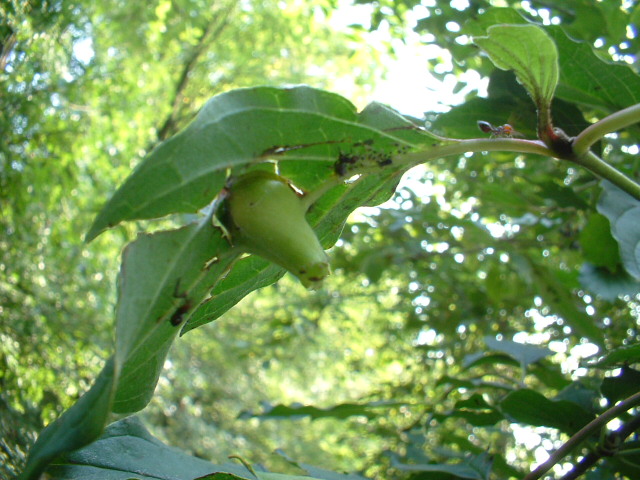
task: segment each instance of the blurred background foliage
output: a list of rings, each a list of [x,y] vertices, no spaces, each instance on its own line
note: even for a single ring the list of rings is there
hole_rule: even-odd
[[[154,400],[141,416],[153,433],[170,444],[219,463],[234,454],[278,470],[287,469],[285,458],[272,453],[277,447],[294,459],[336,470],[359,471],[382,478],[404,477],[403,464],[478,459],[491,452],[495,470],[505,477],[522,472],[564,435],[553,429],[536,429],[525,439],[496,406],[507,392],[526,387],[552,397],[585,398],[585,410],[598,411],[604,370],[585,368],[584,357],[638,342],[638,283],[624,272],[606,219],[594,210],[600,192],[592,175],[548,159],[493,153],[442,159],[409,173],[391,202],[355,212],[332,254],[334,272],[323,291],[306,292],[291,277],[251,295],[221,319],[187,335],[173,347]],[[433,75],[474,100],[484,89],[469,82],[466,72],[474,69],[497,92],[515,99],[504,122],[530,115],[517,99],[524,96],[508,75],[497,72],[460,31],[490,6],[510,6],[540,23],[561,24],[573,38],[591,43],[602,58],[637,68],[639,8],[636,1],[391,1],[257,1],[153,0],[148,2],[36,1],[3,0],[0,4],[0,428],[0,476],[13,476],[38,432],[87,390],[112,348],[115,278],[122,246],[135,237],[136,226],[119,226],[88,246],[81,240],[98,209],[147,152],[183,127],[211,95],[244,85],[305,83],[332,90],[364,106],[387,73],[399,41],[416,34],[422,44],[439,46],[432,59]],[[608,161],[637,178],[638,131],[631,129],[599,146]],[[565,129],[578,128],[610,112],[565,104]],[[541,346],[540,358],[524,362],[508,349],[511,341]],[[339,12],[354,6],[367,14],[367,21],[347,26]],[[312,414],[273,408],[299,404],[319,407]],[[343,404],[356,404],[347,416],[329,408]],[[428,124],[439,125],[437,115],[425,111]]]

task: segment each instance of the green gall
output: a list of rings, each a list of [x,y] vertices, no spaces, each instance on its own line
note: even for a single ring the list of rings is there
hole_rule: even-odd
[[[235,244],[249,253],[256,254],[285,268],[296,276],[306,288],[317,288],[325,277],[329,274],[329,263],[328,258],[315,233],[306,220],[306,209],[300,196],[295,192],[284,178],[272,172],[257,170],[245,174],[236,179],[229,188],[227,200],[228,227]]]

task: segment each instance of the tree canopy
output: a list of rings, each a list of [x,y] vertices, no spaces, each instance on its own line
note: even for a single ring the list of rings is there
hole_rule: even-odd
[[[339,31],[333,24],[346,5],[340,2],[217,2],[161,0],[150,2],[6,2],[0,27],[0,124],[5,140],[0,146],[1,246],[0,270],[2,475],[35,478],[44,470],[52,478],[274,478],[278,476],[438,479],[541,478],[550,470],[557,478],[636,478],[640,469],[636,436],[640,395],[637,345],[640,283],[638,162],[640,85],[637,68],[639,6],[634,2],[436,2],[396,1],[354,2],[371,20]],[[245,250],[228,202],[238,178],[254,170],[269,170],[294,186],[308,221],[329,254],[332,272],[319,289],[309,292],[280,266]],[[369,97],[400,41],[411,34],[438,48],[432,75],[469,92],[462,103],[413,119]],[[475,70],[489,87],[464,83]],[[386,31],[389,52],[370,40]]]

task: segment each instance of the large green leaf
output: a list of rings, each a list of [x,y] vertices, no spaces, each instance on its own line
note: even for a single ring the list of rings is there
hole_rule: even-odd
[[[474,42],[486,52],[496,66],[504,70],[513,70],[519,80],[532,97],[538,109],[547,109],[551,103],[559,77],[558,66],[558,52],[552,39],[547,35],[543,29],[535,25],[493,25],[487,29],[487,37],[474,37]]]
[[[89,478],[104,480],[129,480],[133,478],[141,480],[246,480],[310,480],[314,478],[326,480],[365,480],[357,475],[334,472],[305,464],[300,464],[288,458],[289,462],[308,472],[311,476],[291,475],[267,472],[256,469],[250,469],[239,463],[214,464],[200,458],[188,455],[175,448],[169,447],[153,437],[136,417],[130,417],[111,424],[100,438],[91,445],[66,455],[57,460],[47,469],[47,473],[52,480],[83,480]],[[219,448],[226,449],[226,445]]]
[[[123,413],[138,411],[146,406],[153,393],[168,350],[179,330],[179,326],[206,294],[223,276],[236,257],[218,229],[211,224],[211,216],[177,230],[142,235],[124,251],[120,279],[120,291],[116,316],[116,355],[107,364],[93,387],[72,407],[44,431],[33,450],[32,458],[26,468],[24,478],[30,478],[57,455],[79,448],[94,440],[101,432],[111,411]]]
[[[613,63],[604,59],[596,54],[590,45],[584,42],[577,42],[568,36],[561,26],[549,26],[544,29],[554,41],[558,50],[560,61],[560,79],[556,95],[564,100],[581,105],[598,108],[606,112],[613,112],[630,106],[640,102],[640,77],[629,66]]]
[[[298,187],[309,189],[332,173],[333,166],[340,154],[357,149],[358,153],[365,154],[369,151],[393,153],[421,142],[427,137],[423,131],[419,131],[407,120],[396,114],[393,128],[377,127],[367,114],[361,119],[352,104],[338,95],[309,87],[301,86],[290,88],[258,87],[234,90],[214,97],[206,104],[192,123],[180,133],[163,143],[151,152],[114,195],[96,219],[87,236],[89,241],[105,229],[127,220],[154,218],[178,212],[192,212],[207,205],[220,191],[224,185],[228,169],[275,158],[293,161],[321,162],[321,168]],[[381,119],[388,123],[389,115]]]
[[[199,458],[193,457],[165,445],[152,436],[135,417],[130,417],[110,425],[99,439],[89,446],[69,454],[53,463],[47,472],[52,480],[78,480],[90,478],[105,480],[127,480],[133,478],[144,480],[190,480],[216,472],[225,472],[246,479],[255,479],[256,477],[242,465],[236,464],[215,465]]]
[[[594,213],[589,218],[587,223],[580,233],[579,237],[580,245],[584,254],[584,258],[592,264],[599,267],[606,267],[610,270],[615,270],[620,260],[618,245],[611,234],[610,222],[602,215]]]

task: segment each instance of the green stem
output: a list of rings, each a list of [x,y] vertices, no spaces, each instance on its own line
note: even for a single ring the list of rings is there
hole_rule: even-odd
[[[580,157],[586,154],[589,150],[591,146],[607,134],[627,127],[633,124],[640,122],[640,104],[636,104],[606,117],[583,130],[573,141],[573,151],[576,156]]]
[[[544,462],[521,480],[537,480],[572,451],[580,444],[606,425],[610,421],[630,409],[640,404],[640,391],[635,394],[607,410],[585,426],[575,434],[563,445]]]
[[[553,151],[546,146],[541,141],[506,138],[500,138],[488,139],[484,138],[482,139],[475,139],[461,140],[450,144],[433,147],[428,150],[400,155],[394,158],[394,165],[402,164],[413,166],[423,163],[430,160],[452,155],[459,155],[469,152],[492,151],[505,151],[536,154],[546,156],[554,156]]]
[[[571,159],[573,162],[584,167],[599,177],[607,180],[614,184],[622,190],[634,197],[635,199],[640,200],[640,185],[630,178],[598,157],[597,155],[590,151],[585,154]]]
[[[542,141],[507,138],[495,138],[493,139],[469,139],[434,147],[428,150],[400,155],[394,159],[395,165],[404,164],[408,166],[414,166],[435,159],[451,155],[458,155],[469,152],[488,151],[505,151],[543,155],[555,158],[560,158],[553,150],[545,145]],[[584,167],[600,178],[607,180],[640,201],[640,185],[636,182],[605,162],[589,150],[582,155],[572,155],[570,160],[575,163]],[[629,121],[629,114],[617,117],[616,125],[621,125],[622,120]],[[377,171],[374,167],[357,173],[368,173],[368,170]],[[633,115],[640,115],[640,104]],[[614,117],[615,114],[607,118]]]

